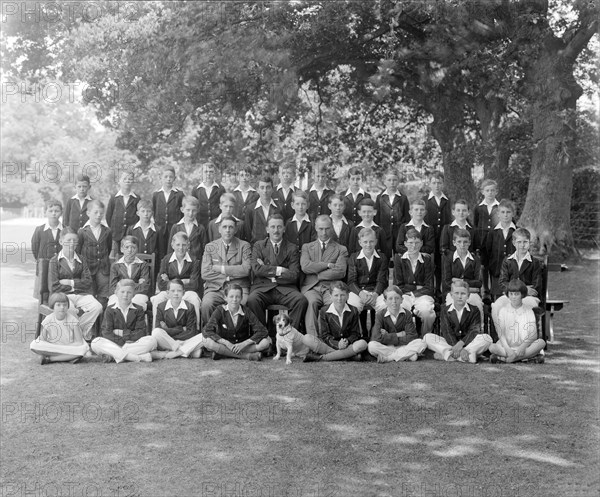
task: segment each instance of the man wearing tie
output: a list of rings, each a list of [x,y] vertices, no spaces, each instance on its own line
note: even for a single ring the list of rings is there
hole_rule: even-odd
[[[318,314],[321,306],[331,304],[330,284],[334,281],[344,279],[346,275],[348,253],[347,248],[332,240],[332,221],[328,215],[321,215],[316,218],[315,224],[318,240],[302,245],[301,268],[306,276],[301,290],[308,302],[308,308],[306,314],[306,332],[317,337],[318,319]]]
[[[233,216],[223,216],[219,225],[220,238],[206,245],[202,260],[201,273],[205,290],[201,313],[203,323],[207,323],[216,307],[225,303],[225,295],[223,289],[226,283],[236,283],[243,288],[242,305],[247,302],[250,286],[251,252],[250,244],[235,237],[237,221]]]
[[[297,284],[300,271],[298,250],[297,246],[284,239],[284,219],[281,214],[277,213],[269,216],[267,223],[268,238],[255,242],[252,251],[251,262],[254,278],[247,304],[250,309],[266,327],[266,309],[269,305],[276,304],[282,305],[288,308],[292,324],[296,329],[300,329],[302,319],[306,311],[308,304],[307,300],[298,290]]]

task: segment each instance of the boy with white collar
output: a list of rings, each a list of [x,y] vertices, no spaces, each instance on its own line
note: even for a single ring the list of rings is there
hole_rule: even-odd
[[[149,200],[141,199],[137,208],[137,213],[139,217],[139,221],[134,225],[128,228],[127,235],[135,237],[138,241],[138,253],[149,255],[156,254],[156,260],[160,261],[167,251],[169,233],[165,232],[165,228],[158,228],[154,223],[152,219],[152,205]],[[158,264],[156,264],[155,275],[158,273]]]
[[[233,213],[237,210],[236,201],[236,196],[232,193],[226,193],[221,196],[219,207],[222,213],[217,217],[209,222],[208,232],[207,230],[208,241],[212,242],[220,237],[219,225],[223,217],[234,217],[238,223],[241,223],[241,218],[236,217]]]
[[[88,221],[87,209],[87,205],[92,199],[89,194],[91,184],[89,176],[81,174],[77,176],[75,186],[77,193],[67,201],[63,217],[63,222],[65,226],[68,226],[76,232],[81,227]]]
[[[329,204],[329,196],[335,192],[326,186],[326,172],[324,166],[317,164],[313,170],[313,178],[314,182],[309,191],[308,196],[308,214],[313,224],[319,215],[327,215],[331,214],[328,204]]]
[[[356,231],[353,222],[348,220],[344,215],[345,201],[345,197],[341,194],[335,193],[329,196],[329,203],[328,205],[331,212],[330,216],[332,221],[332,225],[333,231],[332,235],[333,239],[342,245],[349,247],[356,246]]]
[[[440,316],[440,335],[429,333],[422,337],[428,348],[433,351],[436,360],[476,363],[478,357],[486,351],[492,343],[492,339],[489,335],[481,333],[481,320],[479,310],[470,308],[467,302],[469,294],[469,286],[467,282],[461,280],[457,280],[452,283],[451,290],[452,303],[448,305],[443,305]]]
[[[147,307],[148,298],[148,294],[150,290],[150,268],[148,264],[137,257],[138,246],[138,242],[136,238],[132,236],[125,236],[121,242],[121,249],[123,256],[111,266],[110,279],[110,291],[111,295],[108,301],[108,305],[113,305],[118,301],[115,293],[118,282],[123,279],[128,279],[132,280],[136,283],[135,294],[132,300],[134,304],[138,305],[145,311]]]
[[[245,221],[240,238],[247,241],[252,245],[257,241],[267,238],[267,221],[272,214],[281,213],[272,198],[273,188],[273,179],[269,176],[265,175],[260,178],[258,184],[258,189],[259,197],[254,206],[251,206],[246,212]]]
[[[484,262],[485,260],[486,239],[489,233],[498,222],[498,209],[499,203],[496,197],[498,191],[498,187],[496,181],[489,179],[484,179],[481,184],[480,189],[483,199],[479,205],[474,209],[474,226],[473,251],[480,253]],[[484,295],[489,298],[490,289],[488,267],[482,264],[482,276]]]
[[[207,162],[202,165],[203,175],[203,181],[196,187],[192,191],[192,196],[197,198],[199,203],[197,217],[198,223],[207,229],[209,221],[215,218],[220,214],[219,203],[221,197],[226,191],[222,184],[216,183],[216,171],[213,163]]]
[[[252,169],[248,166],[243,166],[239,171],[237,176],[239,184],[232,192],[235,197],[235,210],[231,215],[235,216],[238,219],[245,219],[245,215],[248,208],[255,204],[259,197],[258,193],[256,191],[251,185],[251,181],[253,176]]]
[[[174,186],[176,175],[175,169],[171,166],[168,166],[163,169],[161,176],[161,188],[155,191],[152,196],[152,209],[155,223],[157,227],[164,228],[165,232],[169,234],[173,225],[177,223],[182,217],[182,202],[185,195],[182,190]]]
[[[426,223],[424,219],[426,214],[426,204],[424,200],[420,199],[416,199],[412,203],[409,211],[411,218],[409,222],[401,225],[398,230],[398,235],[396,239],[396,245],[395,249],[396,253],[402,254],[407,250],[404,244],[406,236],[406,232],[411,228],[415,229],[421,234],[423,245],[420,252],[430,254],[434,254],[435,250],[435,231],[433,227]]]
[[[444,226],[442,230],[440,244],[440,251],[442,256],[454,251],[453,238],[453,234],[456,229],[461,229],[469,231],[472,237],[473,229],[467,220],[469,215],[469,206],[467,201],[463,199],[458,199],[453,203],[452,212],[454,219],[450,224]]]
[[[377,241],[377,246],[382,253],[385,253],[383,249],[385,241],[385,232],[374,220],[377,215],[377,213],[375,201],[369,198],[365,198],[360,203],[358,212],[362,222],[355,226],[355,234],[353,243],[347,247],[350,253],[358,252],[361,248],[358,242],[361,230],[365,228],[370,228],[376,233]]]
[[[137,205],[140,199],[132,189],[135,181],[134,172],[127,170],[121,174],[119,184],[120,188],[118,192],[110,197],[106,210],[106,221],[112,233],[112,245],[111,258],[114,259],[120,254],[120,242],[127,232],[128,227],[133,226],[139,219],[137,215]]]
[[[290,163],[285,163],[279,167],[279,176],[280,182],[273,193],[272,197],[280,212],[284,218],[284,222],[286,222],[293,217],[294,213],[293,205],[293,195],[296,190],[294,184],[296,180],[296,169],[294,165]]]
[[[136,362],[151,362],[152,358],[150,352],[158,347],[155,338],[145,335],[146,327],[143,310],[138,306],[132,303],[132,299],[135,292],[135,282],[126,279],[119,282],[116,290],[117,302],[106,309],[101,327],[102,337],[95,338],[92,342],[91,347],[96,354],[104,356],[106,363],[114,360],[118,363],[125,361]]]
[[[394,169],[389,169],[384,176],[384,180],[385,190],[377,196],[375,209],[377,213],[376,221],[382,228],[384,232],[383,243],[380,248],[387,257],[391,258],[393,254],[394,245],[398,235],[398,230],[401,224],[406,223],[410,220],[409,207],[409,203],[407,197],[401,193],[398,189],[400,178],[398,171]]]
[[[184,233],[188,236],[189,251],[192,258],[201,260],[205,246],[208,242],[208,236],[205,227],[197,221],[197,216],[199,208],[199,203],[198,199],[192,196],[187,196],[183,198],[181,210],[183,217],[178,223],[173,226],[170,232],[170,239],[171,241],[176,233]]]
[[[294,214],[292,218],[285,223],[285,236],[288,241],[298,246],[300,254],[302,250],[302,246],[306,243],[309,243],[316,240],[317,234],[313,223],[307,213],[308,207],[308,194],[302,190],[296,190],[293,195],[293,202],[292,206],[294,210]]]
[[[344,217],[356,225],[362,221],[358,213],[360,202],[366,198],[371,198],[370,194],[365,191],[362,187],[363,178],[363,174],[361,169],[357,167],[352,167],[348,172],[349,187],[344,196],[345,202]]]

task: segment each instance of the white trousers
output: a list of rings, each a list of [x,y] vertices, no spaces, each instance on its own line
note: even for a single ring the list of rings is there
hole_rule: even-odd
[[[30,350],[37,354],[47,356],[55,362],[65,361],[69,361],[85,355],[89,351],[89,347],[87,343],[75,345],[57,344],[41,340],[38,338],[31,342],[30,346]]]
[[[99,355],[104,354],[111,356],[118,363],[128,360],[126,356],[130,355],[137,356],[148,353],[157,348],[156,340],[151,336],[144,336],[135,342],[127,343],[121,347],[112,341],[102,337],[95,338],[92,342],[91,347],[94,352]]]
[[[483,302],[481,296],[477,293],[470,293],[467,303],[473,306],[477,307],[480,313],[480,319],[481,327],[483,330],[484,320]],[[450,293],[448,293],[446,297],[445,303],[448,305],[454,302],[453,301]]]
[[[102,305],[91,295],[86,295],[66,294],[70,302],[69,312],[75,316],[79,315],[77,311],[80,308],[83,312],[82,317],[78,317],[83,336],[86,340],[90,340],[92,338],[91,329],[94,325],[98,317],[103,311]]]
[[[499,314],[501,309],[506,306],[510,305],[510,301],[506,295],[500,295],[492,305],[491,310],[491,314],[496,330],[500,330],[499,321]],[[528,307],[532,309],[539,306],[540,300],[536,297],[530,296],[526,296],[522,302],[524,307]]]
[[[173,339],[163,328],[156,328],[152,331],[152,335],[156,340],[158,350],[174,351],[181,350],[183,357],[187,357],[193,353],[196,350],[204,345],[204,338],[202,332],[184,341]]]
[[[136,304],[142,307],[145,312],[147,308],[148,296],[144,294],[135,294],[132,299],[132,303]],[[114,294],[109,297],[107,306],[113,305],[118,302],[118,300],[115,294]]]
[[[404,361],[410,358],[411,356],[420,354],[426,349],[426,345],[423,339],[414,339],[406,345],[400,346],[386,345],[379,343],[381,342],[373,341],[369,342],[368,347],[369,353],[374,356],[382,356],[385,362],[400,361]]]
[[[464,348],[469,353],[469,362],[473,363],[477,361],[477,357],[487,350],[493,342],[491,337],[487,334],[479,334]],[[446,339],[439,335],[429,333],[422,337],[429,349],[442,355],[443,359],[447,361],[451,354],[452,350],[452,346],[447,343]]]
[[[199,329],[200,327],[200,314],[201,300],[197,293],[193,291],[186,291],[183,297],[183,299],[194,306],[196,313],[196,322]],[[153,328],[157,327],[156,326],[157,309],[159,304],[168,300],[167,291],[161,291],[156,295],[150,298],[153,308]]]

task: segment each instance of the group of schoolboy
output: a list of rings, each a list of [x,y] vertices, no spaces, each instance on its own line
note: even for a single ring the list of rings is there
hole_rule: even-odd
[[[348,171],[349,190],[338,193],[327,187],[323,170],[314,170],[314,183],[308,192],[295,188],[296,172],[293,166],[281,166],[276,189],[270,176],[259,177],[256,191],[251,185],[252,173],[248,168],[238,171],[239,184],[229,192],[216,181],[214,165],[203,164],[203,181],[188,195],[175,186],[176,173],[171,167],[162,171],[162,187],[153,193],[152,200],[141,199],[133,190],[134,175],[128,171],[120,177],[119,190],[106,204],[89,196],[90,180],[85,176],[77,177],[76,192],[64,209],[59,201],[46,202],[47,223],[36,228],[31,244],[37,262],[48,261],[49,305],[54,311],[43,321],[41,335],[31,343],[31,350],[40,355],[43,362],[78,361],[94,353],[107,362],[142,362],[179,357],[197,358],[206,355],[259,360],[273,351],[265,309],[275,303],[288,309],[290,324],[303,335],[295,353],[305,361],[359,360],[375,358],[378,362],[415,361],[429,348],[438,360],[474,363],[489,349],[491,362],[543,361],[544,340],[538,339],[535,309],[541,289],[541,265],[529,252],[530,233],[514,225],[515,204],[509,200],[496,201],[497,184],[489,179],[481,183],[482,202],[472,212],[464,199],[451,202],[443,192],[443,174],[432,174],[429,194],[410,203],[398,187],[401,178],[395,170],[384,174],[385,189],[374,199],[362,188],[363,174],[357,167]],[[483,302],[487,299],[494,300],[491,314],[498,341],[483,331]],[[154,272],[137,254],[157,254],[160,263]],[[389,286],[390,259],[393,263],[393,285]],[[367,311],[376,314],[367,328]]]

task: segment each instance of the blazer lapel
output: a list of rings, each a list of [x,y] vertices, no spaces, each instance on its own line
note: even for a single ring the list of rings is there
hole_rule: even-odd
[[[239,247],[239,243],[235,240],[229,245],[229,248],[226,259],[228,263],[232,258],[233,258],[237,256],[238,251]]]

